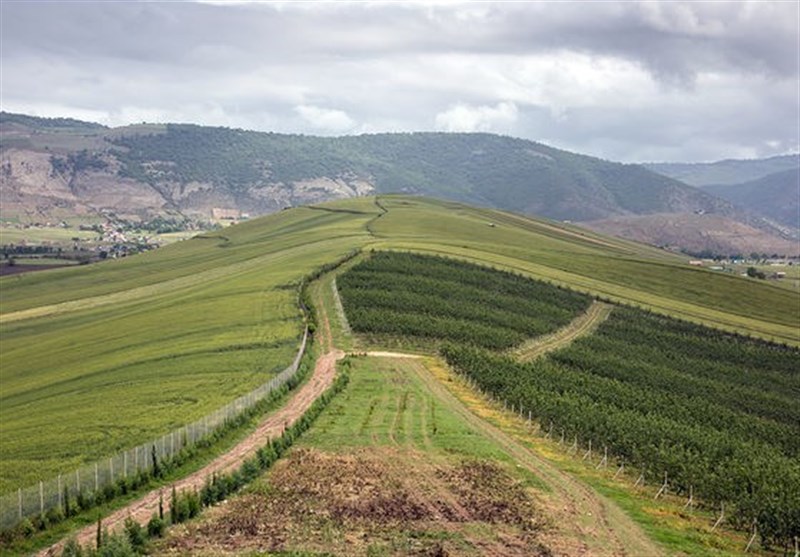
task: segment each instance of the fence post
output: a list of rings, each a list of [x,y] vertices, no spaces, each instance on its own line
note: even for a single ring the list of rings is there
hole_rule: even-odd
[[[758,521],[754,520],[753,525],[753,533],[749,540],[745,549],[745,553],[749,551],[757,535],[757,522]]]
[[[127,469],[128,453],[126,450],[123,454],[123,478],[127,478]]]
[[[80,482],[80,468],[79,468],[77,469],[76,470],[76,492],[80,494],[81,489]]]
[[[622,462],[619,467],[617,471],[613,477],[615,480],[624,469],[624,462]]]
[[[724,516],[724,502],[722,502],[721,505],[721,509],[720,514],[718,518],[713,526],[711,530],[712,532],[720,525],[723,520]]]
[[[110,457],[109,460],[110,480],[109,484],[114,482],[113,457]]]
[[[587,460],[587,456],[591,461],[592,445],[592,441],[590,438],[588,449],[582,458],[582,460]]]
[[[19,520],[21,521],[23,517],[23,508],[22,493],[22,489],[18,487],[18,508]]]
[[[665,472],[664,475],[664,483],[656,494],[654,498],[654,500],[658,498],[662,493],[666,494],[667,484],[668,486],[667,479],[667,472]]]
[[[602,459],[598,464],[595,469],[599,469],[601,467],[605,467],[607,466],[608,454],[607,446],[604,446],[604,455]]]
[[[99,489],[99,481],[98,464],[96,461],[94,466],[95,470],[95,491],[96,493]]]
[[[39,483],[40,507],[40,513],[44,515],[44,510],[43,489],[43,483],[41,480]]]
[[[58,503],[59,507],[63,507],[62,492],[62,476],[59,472],[57,480],[58,498]]]

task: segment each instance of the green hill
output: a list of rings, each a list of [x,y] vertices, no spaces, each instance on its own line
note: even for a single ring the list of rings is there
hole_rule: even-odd
[[[759,216],[740,210],[728,201],[638,165],[622,164],[561,150],[531,141],[483,133],[388,133],[334,138],[268,133],[184,124],[147,124],[110,128],[68,119],[42,119],[21,115],[0,113],[0,187],[3,197],[0,220],[12,223],[96,222],[111,215],[126,223],[162,218],[197,223],[262,215],[290,207],[366,195],[400,193],[430,196],[560,220],[597,223],[605,220],[644,217],[635,227],[645,233],[627,234],[626,228],[605,230],[632,239],[659,244],[658,223],[649,224],[654,215],[714,215],[726,231],[725,253],[752,251],[753,245],[766,246],[759,251],[789,254],[795,252],[791,232]],[[714,240],[717,234],[694,222],[686,231],[692,242],[677,238],[677,249],[720,251]]]
[[[122,174],[144,182],[168,180],[180,183],[209,182],[227,190],[245,206],[253,188],[275,183],[288,184],[321,177],[338,178],[355,177],[373,185],[376,193],[400,192],[430,195],[560,219],[589,220],[615,214],[669,212],[681,209],[731,210],[725,203],[678,182],[653,173],[637,165],[624,165],[555,149],[535,142],[486,134],[460,134],[426,133],[365,135],[355,137],[325,138],[262,133],[184,125],[168,125],[164,134],[121,136],[113,144],[126,148],[117,155],[124,164]]]
[[[133,257],[86,266],[0,278],[0,333],[3,339],[2,380],[0,398],[0,490],[6,492],[149,439],[194,420],[260,384],[290,362],[303,329],[296,303],[296,284],[311,271],[356,249],[412,250],[471,260],[547,280],[579,291],[730,330],[799,344],[798,295],[771,285],[688,267],[685,260],[645,246],[602,236],[578,228],[460,204],[409,196],[381,196],[292,209]]]
[[[2,112],[0,119],[6,170],[3,185],[8,200],[19,198],[22,209],[47,214],[49,209],[40,197],[57,199],[61,208],[70,203],[113,209],[121,213],[152,213],[172,209],[208,217],[215,206],[259,215],[289,206],[369,193],[414,193],[564,220],[587,221],[618,215],[702,211],[733,215],[731,204],[637,165],[620,164],[553,148],[536,142],[488,134],[413,133],[364,135],[332,138],[266,133],[191,125],[141,125],[110,129],[69,119],[43,119]],[[25,183],[35,163],[42,165],[40,183]],[[47,156],[33,163],[37,153]]]

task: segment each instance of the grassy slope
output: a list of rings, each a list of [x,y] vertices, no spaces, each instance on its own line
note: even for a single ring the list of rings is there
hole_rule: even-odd
[[[260,383],[291,360],[301,328],[293,284],[319,264],[332,261],[355,247],[407,249],[443,253],[514,269],[583,289],[702,321],[797,343],[799,297],[794,292],[685,267],[683,260],[654,249],[547,222],[421,198],[381,197],[389,212],[373,220],[381,212],[372,199],[357,199],[326,205],[327,210],[303,208],[280,213],[139,256],[86,267],[0,278],[0,324],[2,364],[0,398],[0,492],[74,467],[78,464],[135,444],[205,414]]]
[[[0,492],[74,469],[79,464],[153,438],[171,428],[193,421],[266,381],[276,371],[288,365],[295,353],[302,325],[296,303],[296,282],[316,266],[339,257],[354,247],[353,236],[364,224],[350,215],[303,210],[277,217],[264,235],[258,226],[231,231],[226,242],[219,239],[186,241],[187,249],[165,249],[138,257],[83,269],[49,272],[46,277],[25,276],[2,281],[3,307],[16,308],[83,297],[84,306],[74,311],[2,323],[2,389],[0,401]],[[278,241],[269,233],[278,228],[284,231]]]

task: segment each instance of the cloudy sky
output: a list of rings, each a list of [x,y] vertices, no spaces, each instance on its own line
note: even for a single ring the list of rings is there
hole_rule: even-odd
[[[563,148],[621,161],[675,160],[694,161],[767,156],[800,150],[799,14],[798,2],[552,2],[328,3],[1,1],[0,103],[3,110],[46,116],[70,116],[114,126],[137,122],[187,122],[269,131],[332,135],[393,131],[486,131],[532,139]]]

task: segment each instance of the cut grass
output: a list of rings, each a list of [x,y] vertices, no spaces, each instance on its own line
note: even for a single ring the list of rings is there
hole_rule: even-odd
[[[12,555],[31,554],[49,547],[65,537],[70,533],[96,523],[98,516],[104,517],[136,500],[146,493],[162,485],[166,495],[171,483],[201,469],[210,462],[236,445],[257,428],[263,417],[281,407],[307,381],[310,374],[306,374],[296,389],[264,405],[262,412],[253,413],[246,421],[237,427],[227,430],[213,445],[205,447],[196,447],[194,455],[179,466],[172,468],[160,479],[151,478],[150,482],[135,490],[130,491],[98,506],[79,513],[40,532],[35,533],[31,538],[15,538],[11,543],[0,545],[0,556]]]
[[[290,363],[297,348],[303,324],[296,301],[298,280],[316,267],[341,256],[354,247],[349,238],[333,241],[343,215],[322,213],[333,225],[317,231],[319,242],[303,232],[281,244],[268,239],[241,248],[250,258],[228,256],[236,247],[220,248],[214,239],[207,247],[211,259],[221,257],[217,265],[209,264],[202,254],[189,249],[188,261],[152,261],[144,255],[144,266],[154,272],[145,278],[128,263],[111,262],[74,274],[61,275],[66,283],[73,281],[92,296],[66,303],[54,311],[42,311],[40,316],[2,322],[2,389],[0,401],[0,493],[74,470],[77,466],[160,436],[166,431],[198,419],[261,384]],[[3,281],[3,301],[17,299],[18,290],[29,283],[44,291],[36,298],[55,301],[69,297],[55,285],[45,292],[40,279],[31,280]],[[166,280],[136,289],[101,294],[116,286],[111,281],[116,275],[124,284],[139,276],[145,283],[158,276]],[[186,274],[181,263],[191,269],[204,268],[205,274]],[[359,226],[351,224],[337,232],[348,236]],[[309,210],[307,216],[320,218]],[[159,257],[169,254],[166,247]]]

